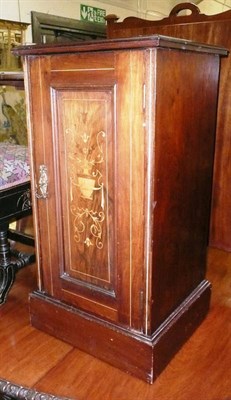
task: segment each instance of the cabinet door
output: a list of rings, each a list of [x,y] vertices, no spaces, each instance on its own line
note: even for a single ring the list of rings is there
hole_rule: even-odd
[[[145,56],[142,51],[129,51],[131,52],[81,54],[77,55],[59,55],[50,57],[29,59],[27,66],[28,76],[32,82],[30,97],[31,129],[30,140],[33,150],[34,181],[39,182],[40,165],[45,166],[48,182],[48,198],[35,200],[35,217],[37,229],[40,285],[39,289],[48,295],[80,309],[141,331],[143,331],[145,286],[144,281],[144,236],[145,148],[143,96]]]

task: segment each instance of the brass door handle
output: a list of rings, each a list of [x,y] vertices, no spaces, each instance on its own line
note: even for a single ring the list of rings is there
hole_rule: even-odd
[[[48,180],[47,169],[46,165],[43,164],[39,166],[39,178],[38,185],[36,185],[36,192],[35,194],[37,199],[44,199],[48,198]]]

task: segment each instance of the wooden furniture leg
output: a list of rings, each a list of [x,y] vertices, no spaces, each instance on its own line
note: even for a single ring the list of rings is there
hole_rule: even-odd
[[[8,293],[14,282],[17,271],[25,266],[29,265],[35,261],[35,257],[34,253],[27,253],[19,251],[15,249],[11,249],[9,240],[8,239],[8,223],[2,223],[0,226],[0,305],[5,303],[7,298]]]
[[[0,304],[1,304],[5,303],[8,291],[9,291],[14,281],[15,275],[15,267],[13,263],[11,262],[10,245],[7,236],[8,225],[7,223],[0,225],[0,280],[1,284],[0,289]]]

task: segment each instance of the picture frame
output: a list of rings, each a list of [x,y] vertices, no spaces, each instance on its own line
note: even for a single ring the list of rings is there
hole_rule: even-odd
[[[0,20],[0,71],[21,71],[22,67],[21,58],[12,54],[11,51],[14,48],[23,44],[25,39],[25,32],[29,24],[21,22],[16,21],[4,20]]]
[[[52,43],[56,43],[74,41],[80,41],[102,39],[106,37],[106,27],[105,25],[82,21],[78,20],[44,13],[33,11],[31,11],[31,17],[32,39],[33,43],[39,44]]]

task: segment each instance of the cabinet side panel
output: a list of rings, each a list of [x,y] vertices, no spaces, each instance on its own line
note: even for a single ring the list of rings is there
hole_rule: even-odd
[[[157,84],[156,127],[156,160],[155,164],[154,199],[156,205],[154,213],[154,232],[153,263],[154,267],[153,282],[153,324],[160,324],[204,278],[205,272],[209,224],[214,150],[219,62],[219,58],[215,56],[180,52],[171,50],[171,58],[167,50],[159,50],[158,54],[157,69],[158,79]]]
[[[211,217],[210,240],[210,245],[227,251],[231,251],[231,197],[229,194],[230,190],[231,168],[230,158],[231,156],[231,138],[230,134],[231,124],[231,115],[230,111],[231,95],[231,56],[222,58],[221,63],[221,68],[218,108],[217,134],[215,156],[215,163],[213,185],[213,197]],[[187,22],[182,22],[178,17],[174,18],[165,18],[161,21],[149,21],[149,26],[147,26],[147,21],[145,20],[139,24],[134,24],[126,27],[124,22],[123,29],[117,22],[113,27],[111,31],[109,26],[108,38],[117,37],[134,37],[146,35],[159,34],[191,40],[196,42],[212,44],[225,47],[230,50],[231,46],[231,11],[226,11],[225,13],[207,16],[200,13],[200,21],[198,21],[197,14],[191,15]]]

